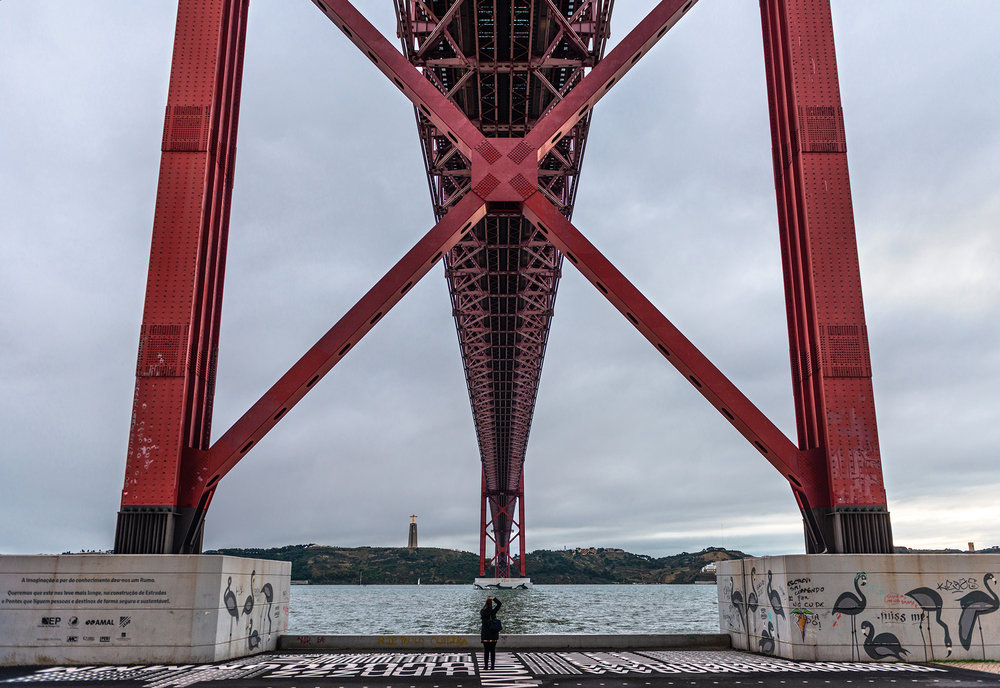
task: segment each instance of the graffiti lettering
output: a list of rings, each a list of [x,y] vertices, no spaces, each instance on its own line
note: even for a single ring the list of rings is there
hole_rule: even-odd
[[[914,612],[889,610],[884,610],[876,617],[881,621],[890,624],[919,623],[922,619],[921,613]]]
[[[916,607],[920,606],[914,601],[914,599],[906,595],[896,594],[886,594],[883,599],[886,606]]]
[[[949,592],[962,592],[979,589],[979,582],[973,578],[961,578],[957,579],[949,579],[942,581],[937,584],[937,590]]]

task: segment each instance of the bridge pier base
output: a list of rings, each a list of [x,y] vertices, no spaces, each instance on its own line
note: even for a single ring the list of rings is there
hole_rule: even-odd
[[[213,555],[126,555],[82,554],[68,555],[0,556],[0,665],[181,664],[218,662],[276,649],[279,635],[287,631],[291,563]]]
[[[730,634],[733,648],[806,661],[910,661],[969,660],[1000,659],[1000,606],[994,572],[1000,571],[1000,554],[844,554],[840,555],[790,555],[718,562],[717,573],[721,632]]]

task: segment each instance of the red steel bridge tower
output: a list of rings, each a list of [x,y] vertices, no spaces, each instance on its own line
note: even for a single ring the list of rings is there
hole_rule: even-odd
[[[201,550],[205,515],[221,479],[440,259],[444,262],[482,463],[480,575],[510,576],[514,566],[525,576],[524,461],[555,297],[565,256],[749,443],[788,482],[802,514],[807,552],[892,552],[892,536],[882,476],[829,0],[760,0],[797,434],[796,443],[787,438],[572,225],[572,212],[593,108],[634,65],[692,9],[696,0],[662,0],[605,56],[613,0],[394,0],[402,51],[392,46],[348,0],[312,0],[319,10],[413,105],[437,223],[214,444],[210,433],[248,0],[180,0],[169,90],[130,438],[115,544],[118,553],[195,553]]]

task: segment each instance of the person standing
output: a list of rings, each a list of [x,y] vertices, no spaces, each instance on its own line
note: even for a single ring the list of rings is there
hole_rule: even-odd
[[[501,602],[493,597],[488,597],[480,613],[482,622],[481,633],[481,641],[484,647],[483,664],[483,669],[495,669],[495,663],[496,659],[495,652],[502,624],[496,615],[501,606]]]

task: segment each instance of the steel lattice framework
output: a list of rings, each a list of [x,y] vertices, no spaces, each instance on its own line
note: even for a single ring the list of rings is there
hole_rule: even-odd
[[[221,478],[439,261],[443,259],[481,454],[481,576],[486,572],[486,540],[494,541],[493,574],[508,577],[516,560],[524,576],[524,460],[563,256],[584,275],[789,483],[803,516],[808,552],[892,552],[892,540],[881,469],[829,0],[760,0],[798,439],[792,443],[584,237],[570,221],[593,107],[693,6],[696,0],[663,0],[605,56],[613,0],[394,0],[403,52],[396,49],[346,0],[312,1],[413,104],[437,223],[360,301],[213,445],[209,439],[248,0],[180,0],[168,102],[128,458],[115,547],[118,552],[200,552],[205,514]]]
[[[480,575],[486,572],[486,538],[494,542],[493,568],[498,575],[509,578],[513,555],[510,546],[516,536],[520,545],[520,575],[525,575],[523,512],[523,465],[562,261],[561,253],[521,214],[518,204],[496,205],[444,258],[483,467]],[[483,134],[493,138],[519,139],[576,85],[603,55],[611,9],[611,0],[532,0],[510,3],[458,0],[431,2],[396,0],[396,13],[404,54]],[[418,106],[415,111],[435,214],[440,221],[450,206],[472,189],[472,164]],[[538,188],[567,218],[571,216],[590,119],[589,111],[538,165]],[[473,191],[486,198],[498,182],[485,177]],[[524,194],[534,193],[535,188],[523,181]]]

